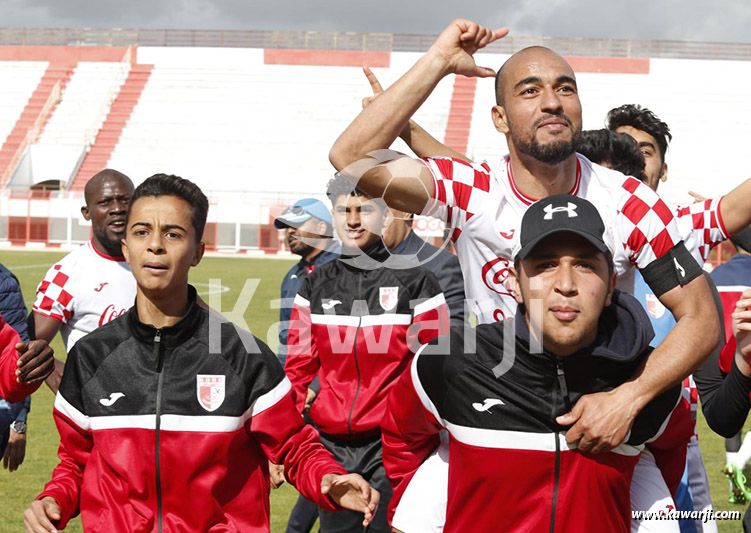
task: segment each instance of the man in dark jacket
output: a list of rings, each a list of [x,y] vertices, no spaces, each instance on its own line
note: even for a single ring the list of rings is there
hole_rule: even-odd
[[[27,396],[22,402],[10,403],[0,398],[0,455],[3,459],[3,467],[12,472],[16,470],[24,460],[26,447],[26,439],[27,417],[31,404],[31,397]],[[22,341],[29,341],[26,320],[26,309],[19,282],[13,273],[0,263],[0,314],[7,323],[16,330]]]
[[[196,304],[196,291],[188,283],[188,271],[201,260],[204,249],[202,238],[209,201],[196,185],[179,177],[160,174],[145,180],[134,192],[127,218],[123,251],[138,285],[135,305],[125,314],[81,338],[69,353],[53,413],[61,438],[59,453],[61,460],[39,498],[25,512],[26,531],[47,532],[63,528],[80,509],[84,529],[111,531],[205,531],[219,527],[228,532],[269,532],[268,459],[284,465],[289,480],[305,495],[333,512],[341,507],[365,513],[364,526],[370,522],[379,497],[358,474],[348,474],[319,443],[314,429],[304,425],[295,407],[290,385],[273,353],[259,340]]]
[[[433,246],[416,235],[412,229],[414,218],[413,214],[391,209],[393,220],[384,233],[383,238],[384,243],[391,253],[390,262],[386,264],[391,268],[412,268],[420,266],[434,273],[440,284],[450,313],[450,321],[451,327],[462,327],[465,322],[465,301],[464,282],[458,258],[447,249]]]
[[[375,200],[356,189],[343,177],[336,177],[329,182],[327,193],[332,202],[334,227],[342,242],[342,256],[318,269],[304,281],[295,299],[289,333],[289,352],[285,368],[294,390],[299,411],[303,412],[307,387],[315,377],[319,377],[321,389],[310,410],[310,418],[319,429],[322,442],[348,470],[360,472],[381,494],[383,504],[369,530],[375,533],[390,531],[384,510],[391,491],[381,460],[380,426],[389,390],[407,365],[414,349],[448,330],[448,313],[444,296],[434,275],[425,268],[392,269],[387,267],[391,255],[381,239],[383,229],[389,225],[392,215],[382,202]],[[356,530],[359,519],[352,512],[333,515],[325,509],[320,510],[321,533]]]
[[[287,351],[288,327],[294,301],[303,280],[319,267],[339,257],[340,247],[333,239],[332,223],[330,210],[319,200],[312,198],[303,198],[284,211],[274,222],[276,229],[285,229],[285,237],[290,251],[302,258],[286,274],[281,284],[281,296],[278,359],[284,367]],[[318,506],[300,495],[287,522],[286,533],[309,533],[318,518]],[[282,469],[277,465],[270,465],[270,470],[272,487],[276,488],[282,484],[284,480]],[[311,405],[318,391],[318,381],[314,380],[308,388],[306,402],[307,409]]]
[[[676,385],[652,401],[636,418],[627,440],[617,448],[594,456],[578,450],[586,437],[560,424],[582,395],[613,390],[644,363],[652,349],[648,345],[653,333],[647,317],[634,297],[617,291],[607,230],[594,205],[581,198],[557,194],[531,205],[522,219],[520,241],[514,252],[513,292],[519,306],[515,319],[479,326],[472,340],[467,332],[452,330],[449,353],[419,353],[392,392],[383,425],[384,464],[395,491],[390,510],[392,514],[413,474],[438,445],[440,429],[446,429],[450,435],[448,497],[445,531],[538,531],[627,532],[631,530],[630,486],[633,470],[646,441],[660,434],[681,393]],[[583,484],[591,488],[586,499],[580,498]],[[682,466],[686,456],[675,460]]]

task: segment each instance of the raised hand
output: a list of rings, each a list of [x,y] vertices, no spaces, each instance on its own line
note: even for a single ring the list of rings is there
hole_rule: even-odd
[[[326,494],[337,504],[343,508],[364,513],[363,527],[367,527],[373,521],[379,502],[380,496],[377,490],[373,488],[358,474],[347,474],[343,475],[327,474],[321,480],[321,494]]]
[[[54,353],[52,349],[45,340],[40,339],[36,340],[18,343],[15,347],[19,357],[17,363],[16,377],[19,383],[35,384],[44,380],[51,374],[55,367]]]
[[[363,109],[373,101],[373,99],[383,92],[383,89],[379,81],[375,75],[369,67],[363,67],[363,71],[367,78],[371,86],[373,96],[369,96],[362,99],[362,105]]]
[[[507,28],[492,30],[469,20],[456,19],[441,33],[436,41],[431,47],[429,52],[444,59],[448,71],[454,73],[472,77],[492,77],[496,72],[492,69],[478,66],[472,56],[476,51],[509,34]]]

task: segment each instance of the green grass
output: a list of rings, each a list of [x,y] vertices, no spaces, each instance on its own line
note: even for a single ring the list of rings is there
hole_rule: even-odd
[[[12,475],[0,468],[0,533],[23,531],[23,511],[47,482],[57,461],[58,436],[51,416],[53,397],[48,388],[42,387],[34,396],[29,421],[27,456],[24,464]],[[278,298],[281,278],[294,261],[253,258],[227,258],[207,257],[192,272],[191,279],[207,301],[208,279],[220,278],[222,284],[231,290],[222,294],[222,311],[226,312],[232,309],[246,279],[261,279],[260,283],[244,316],[252,332],[264,342],[271,336],[271,348],[276,350],[275,331],[272,327],[278,319],[278,311],[270,309],[269,301]],[[727,502],[728,484],[721,471],[725,463],[724,440],[709,430],[700,412],[699,417],[700,443],[716,510],[738,510],[745,513],[745,506],[732,505]],[[37,284],[49,265],[65,254],[44,252],[16,252],[2,251],[0,262],[15,272],[20,281],[27,304],[31,305]],[[287,485],[271,493],[271,532],[283,532],[289,512],[297,497],[295,490]],[[738,521],[718,522],[720,532],[728,533],[742,531]],[[65,354],[59,335],[52,344],[58,356]],[[66,531],[81,532],[80,520],[74,520]]]

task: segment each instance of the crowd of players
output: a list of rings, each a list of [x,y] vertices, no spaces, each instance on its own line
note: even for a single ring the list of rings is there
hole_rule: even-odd
[[[279,356],[208,308],[187,281],[189,269],[201,260],[208,201],[190,181],[160,173],[135,188],[127,176],[108,169],[88,181],[82,215],[92,222],[92,240],[51,267],[39,285],[32,312],[26,321],[17,281],[3,269],[0,389],[6,468],[16,469],[22,460],[28,397],[44,380],[56,394],[54,416],[60,435],[60,465],[25,514],[26,531],[56,531],[80,512],[86,531],[266,531],[269,526],[268,489],[289,480],[302,493],[289,520],[288,531],[309,531],[318,518],[323,532],[367,531],[717,531],[695,427],[698,398],[710,427],[727,438],[731,501],[743,504],[751,495],[741,469],[751,456],[751,441],[738,435],[751,405],[751,209],[751,180],[727,194],[671,210],[655,192],[667,175],[668,126],[647,109],[630,103],[609,112],[606,130],[583,132],[576,77],[564,58],[541,46],[516,52],[497,72],[476,65],[472,54],[507,33],[457,19],[405,75],[385,91],[366,68],[374,94],[332,147],[330,160],[339,172],[326,187],[331,209],[316,199],[301,199],[276,219],[292,252],[302,257],[283,279]],[[493,163],[477,163],[438,142],[410,118],[443,77],[449,75],[496,76],[493,124],[506,138],[510,153]],[[423,242],[411,230],[413,213],[441,218],[456,255]],[[739,253],[709,276],[701,268],[714,245],[731,238]],[[48,343],[60,331],[69,357],[65,365],[53,358]],[[400,135],[420,159],[388,150]],[[677,521],[670,511],[675,509],[704,513]]]

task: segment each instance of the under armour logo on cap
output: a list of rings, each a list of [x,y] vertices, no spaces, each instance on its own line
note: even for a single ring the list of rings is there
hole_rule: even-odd
[[[608,245],[612,240],[596,207],[590,202],[585,199],[565,194],[559,194],[540,200],[529,207],[522,217],[519,241],[512,253],[515,258],[524,259],[542,241],[548,236],[562,232],[568,232],[576,234],[585,239],[599,251],[605,253],[610,252],[611,258],[614,252]]]
[[[568,202],[567,206],[561,206],[553,207],[552,202],[544,207],[545,216],[543,218],[546,220],[551,220],[554,213],[562,212],[566,212],[569,218],[578,216],[576,211],[577,205],[571,202]]]

